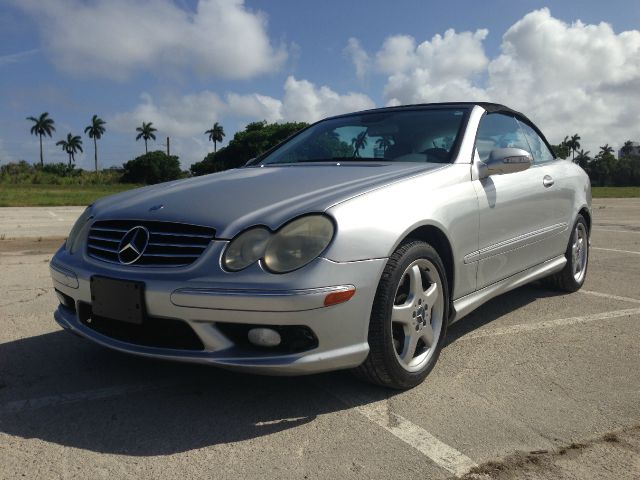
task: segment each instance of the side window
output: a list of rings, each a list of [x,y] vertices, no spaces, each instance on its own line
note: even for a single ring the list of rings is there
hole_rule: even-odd
[[[531,150],[527,141],[515,118],[510,116],[498,113],[491,113],[484,116],[481,121],[478,129],[476,141],[476,146],[481,160],[484,161],[488,160],[491,150],[498,148],[520,148],[529,151]]]
[[[555,159],[545,143],[535,131],[532,127],[522,122],[518,122],[525,134],[530,146],[530,150],[534,158],[534,163],[537,164],[553,161]]]

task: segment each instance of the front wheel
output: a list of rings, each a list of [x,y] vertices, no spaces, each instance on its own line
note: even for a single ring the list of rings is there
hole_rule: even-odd
[[[409,389],[421,383],[435,365],[445,338],[449,308],[449,295],[444,266],[436,250],[425,242],[413,240],[401,245],[389,259],[379,284],[374,301],[370,321],[368,338],[370,351],[364,363],[355,370],[357,374],[370,382],[397,389]]]

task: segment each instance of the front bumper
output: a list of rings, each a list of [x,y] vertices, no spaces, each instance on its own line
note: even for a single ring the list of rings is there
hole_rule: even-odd
[[[369,318],[378,280],[387,259],[379,259],[356,262],[338,263],[319,258],[300,271],[285,275],[262,274],[267,280],[261,285],[252,280],[261,276],[254,272],[248,271],[249,282],[242,284],[241,273],[230,278],[226,272],[219,276],[236,281],[223,283],[215,275],[199,276],[195,270],[188,275],[154,274],[139,269],[108,265],[98,265],[74,259],[61,249],[52,260],[51,271],[54,287],[75,302],[75,311],[60,304],[53,317],[63,328],[111,349],[153,358],[207,364],[257,373],[287,375],[313,373],[355,367],[363,362],[369,351],[367,340]],[[90,279],[93,274],[145,282],[145,308],[151,322],[156,318],[176,319],[188,324],[204,345],[203,350],[184,350],[129,343],[98,332],[81,320],[78,307],[91,304]],[[223,324],[238,324],[290,326],[305,326],[317,337],[317,348],[297,353],[277,352],[266,349],[248,349],[238,345],[218,327]],[[323,302],[326,295],[352,285],[356,287],[356,295],[345,303],[326,307]]]

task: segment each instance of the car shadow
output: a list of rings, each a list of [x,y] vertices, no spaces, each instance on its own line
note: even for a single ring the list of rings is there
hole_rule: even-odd
[[[542,298],[548,298],[566,295],[566,292],[555,291],[545,288],[543,284],[536,282],[503,294],[490,300],[459,321],[450,326],[447,332],[447,336],[445,346],[453,343],[459,339],[481,327],[490,323],[504,315],[514,311]]]
[[[266,377],[226,371],[212,367],[150,360],[108,350],[63,331],[49,333],[0,344],[0,432],[23,438],[36,438],[61,445],[97,452],[131,456],[169,455],[214,445],[253,439],[309,424],[321,416],[393,397],[398,391],[373,386],[355,380],[349,372],[336,372],[305,377]],[[507,313],[522,307],[540,298],[558,295],[540,288],[527,286],[503,295],[489,302],[450,328],[446,345]]]
[[[0,344],[0,432],[23,438],[36,438],[61,445],[103,453],[133,456],[167,455],[215,445],[252,439],[308,424],[323,414],[344,410],[357,405],[390,398],[396,391],[371,386],[357,381],[347,371],[304,377],[264,377],[224,371],[213,367],[155,361],[110,351],[62,331],[46,334]],[[334,394],[337,390],[352,401],[346,403]]]

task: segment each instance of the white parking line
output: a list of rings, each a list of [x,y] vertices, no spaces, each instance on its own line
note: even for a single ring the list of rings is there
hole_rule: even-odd
[[[55,407],[68,404],[101,399],[132,394],[144,391],[161,388],[176,384],[176,381],[164,381],[151,384],[133,385],[124,385],[105,388],[48,396],[32,399],[12,401],[0,404],[0,415],[9,414],[13,414],[50,407]]]
[[[598,247],[591,247],[592,250],[611,251],[611,252],[624,253],[631,254],[640,255],[640,252],[635,251],[631,251],[615,249],[606,248]]]
[[[605,312],[589,315],[580,316],[551,320],[547,320],[534,323],[513,325],[508,327],[496,328],[482,330],[462,336],[458,341],[463,340],[470,340],[485,337],[525,333],[537,330],[584,323],[623,317],[640,314],[640,308],[627,309]]]
[[[373,401],[359,396],[353,392],[340,391],[334,388],[324,390],[374,423],[384,429],[408,445],[414,448],[427,457],[440,467],[459,477],[469,472],[470,469],[477,466],[475,462],[459,451],[443,442],[421,427],[413,423],[402,416],[391,411],[387,400]]]
[[[594,227],[594,231],[603,231],[610,232],[623,233],[640,234],[640,231],[625,230],[619,229],[612,229],[600,228],[596,227],[595,229]]]
[[[640,304],[640,299],[638,299],[610,294],[586,290],[582,289],[577,292],[584,294],[600,297],[607,298],[619,301],[627,302],[632,303],[636,303]]]

